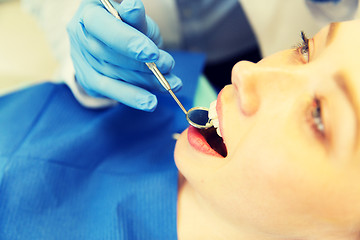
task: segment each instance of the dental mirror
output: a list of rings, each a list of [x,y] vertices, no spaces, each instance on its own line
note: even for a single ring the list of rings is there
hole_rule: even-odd
[[[208,109],[204,107],[194,107],[187,111],[186,118],[189,124],[196,128],[200,129],[204,129],[212,127],[213,125],[211,121],[208,116]]]

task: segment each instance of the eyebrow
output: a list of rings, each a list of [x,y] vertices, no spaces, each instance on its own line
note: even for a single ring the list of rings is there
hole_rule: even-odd
[[[337,34],[335,34],[340,24],[339,22],[334,22],[329,25],[329,28],[326,40],[326,46],[327,46],[333,41],[334,37]]]
[[[359,139],[359,124],[360,126],[359,117],[359,109],[358,102],[355,95],[353,91],[351,91],[349,78],[348,77],[344,72],[340,71],[336,72],[334,76],[334,80],[336,84],[344,94],[350,104],[352,109],[355,114],[356,122],[355,131],[356,135],[354,148],[358,145]]]

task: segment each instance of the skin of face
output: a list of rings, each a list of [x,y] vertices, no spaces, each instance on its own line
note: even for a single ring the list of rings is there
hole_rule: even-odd
[[[186,213],[185,206],[192,206],[192,212],[207,215],[202,220],[212,227],[208,231],[232,239],[331,239],[360,239],[360,167],[358,122],[360,107],[360,21],[351,21],[329,25],[309,40],[309,55],[302,54],[301,46],[272,55],[257,63],[242,61],[234,66],[232,74],[232,84],[225,87],[218,96],[217,107],[221,130],[228,154],[225,158],[208,155],[193,148],[187,138],[188,130],[184,131],[177,143],[175,151],[175,162],[183,178],[179,191],[178,220],[180,229],[186,229],[186,221],[192,222],[190,213]],[[313,115],[315,98],[321,106],[321,120],[324,127],[323,131],[315,122]],[[201,230],[201,224],[193,223],[194,232]]]

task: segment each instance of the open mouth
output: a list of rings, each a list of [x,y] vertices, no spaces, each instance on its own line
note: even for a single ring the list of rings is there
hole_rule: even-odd
[[[222,158],[227,156],[227,150],[222,138],[216,133],[216,129],[213,127],[206,129],[198,129],[192,126],[189,126],[188,131],[188,140],[191,146],[197,150],[203,153],[217,157],[222,157]]]
[[[224,143],[221,132],[219,126],[220,125],[216,108],[218,102],[214,101],[210,105],[208,118],[213,122],[213,126],[209,128],[205,129],[198,129],[192,126],[189,127],[188,132],[188,140],[191,146],[197,150],[206,154],[214,156],[223,158],[227,156],[227,149]]]
[[[227,150],[223,140],[218,134],[216,128],[212,127],[211,128],[205,129],[198,129],[200,133],[205,139],[206,141],[213,150],[223,157],[226,157],[227,155]]]

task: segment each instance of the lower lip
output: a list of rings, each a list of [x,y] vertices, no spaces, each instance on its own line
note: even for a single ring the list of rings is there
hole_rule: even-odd
[[[210,146],[205,139],[198,130],[194,127],[190,126],[188,129],[188,134],[187,134],[190,145],[196,150],[203,153],[211,156],[223,158],[222,156],[210,147]]]

